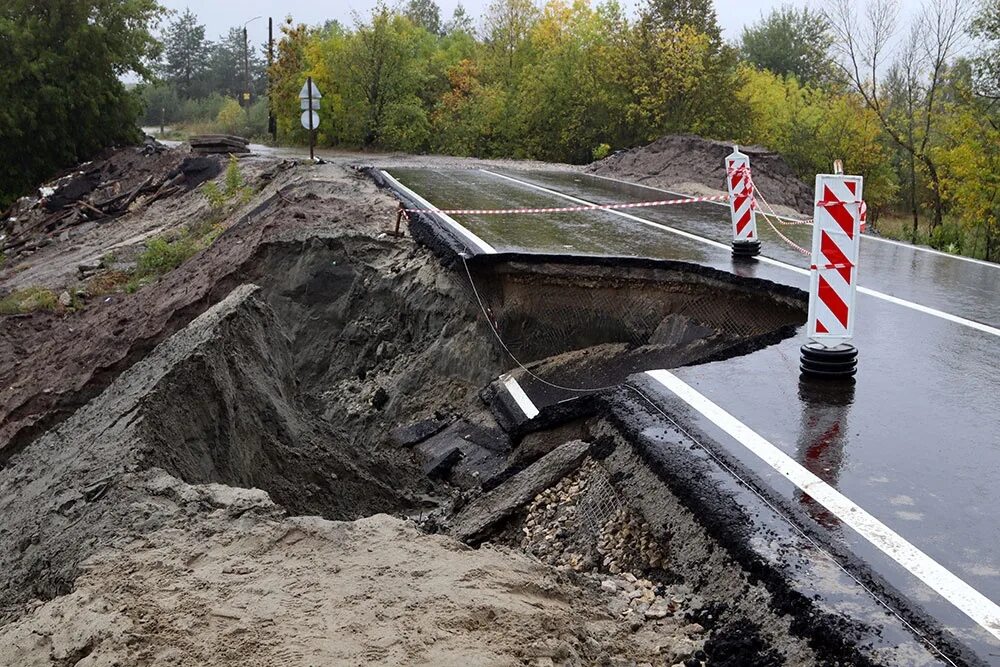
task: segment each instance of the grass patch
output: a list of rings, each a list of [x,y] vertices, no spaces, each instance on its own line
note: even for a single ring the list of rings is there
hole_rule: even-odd
[[[91,278],[86,284],[86,292],[92,296],[98,297],[114,293],[123,289],[131,279],[131,275],[129,272],[113,270],[101,273]]]
[[[56,310],[58,306],[58,297],[52,290],[41,287],[28,287],[16,291],[0,300],[0,315],[9,315],[27,313],[42,310]]]

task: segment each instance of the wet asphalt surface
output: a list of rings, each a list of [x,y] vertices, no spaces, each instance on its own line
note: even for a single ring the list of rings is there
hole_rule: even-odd
[[[800,383],[798,365],[805,332],[747,356],[674,370],[674,373],[994,602],[1000,601],[1000,396],[1000,337],[865,294],[858,294],[855,343],[860,353],[856,386],[833,388]],[[807,275],[766,263],[734,264],[728,251],[602,211],[514,216],[457,215],[452,216],[498,250],[626,255],[683,260],[808,290]],[[1000,266],[983,265],[870,238],[862,238],[859,285],[994,327],[1000,327]],[[780,475],[699,414],[689,410],[685,418],[824,526],[832,542],[848,548],[990,664],[1000,664],[1000,643],[926,585],[806,497]],[[389,173],[440,208],[506,208],[574,205],[565,199],[476,170],[439,171],[398,168]],[[575,173],[510,171],[507,175],[595,203],[644,201],[673,198],[663,192]],[[729,245],[728,208],[707,203],[631,210],[630,214]],[[784,243],[759,219],[763,255],[797,267],[807,268],[809,258]],[[809,247],[810,226],[784,226],[779,229],[802,247]],[[664,394],[663,405],[676,402]]]

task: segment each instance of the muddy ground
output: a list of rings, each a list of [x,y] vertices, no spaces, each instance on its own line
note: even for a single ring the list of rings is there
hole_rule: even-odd
[[[239,160],[248,195],[218,214],[199,188],[185,189],[107,221],[51,231],[5,265],[0,290],[38,286],[77,297],[49,309],[3,317],[0,380],[0,665],[363,664],[820,664],[830,661],[773,606],[767,588],[728,557],[592,406],[506,430],[479,394],[512,367],[471,295],[467,278],[411,239],[387,236],[397,203],[363,175],[342,164],[312,165],[257,156]],[[177,234],[208,215],[222,229],[207,247],[147,285],[96,292],[94,278],[131,270],[153,236]],[[676,314],[660,312],[642,336],[580,343],[636,348],[676,324]],[[587,351],[544,347],[528,361],[551,367]],[[151,156],[164,169],[185,157],[183,149]],[[507,314],[522,324],[540,320],[528,305]],[[475,269],[487,284],[512,266]],[[681,327],[692,335],[713,335],[711,322]],[[572,281],[572,269],[535,268]],[[577,282],[601,284],[584,271]],[[699,362],[689,349],[679,363]]]

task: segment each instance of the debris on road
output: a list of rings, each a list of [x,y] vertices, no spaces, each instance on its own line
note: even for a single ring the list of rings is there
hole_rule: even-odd
[[[185,192],[218,175],[222,169],[222,161],[217,158],[187,156],[182,151],[165,151],[159,144],[155,151],[148,153],[142,148],[126,148],[112,151],[41,187],[37,197],[25,197],[18,200],[3,219],[3,251],[10,259],[53,242],[80,224],[92,222],[106,223],[132,210],[144,208],[161,199]]]
[[[188,141],[194,153],[203,155],[218,154],[244,154],[250,152],[248,140],[242,137],[231,135],[198,135],[190,137]]]

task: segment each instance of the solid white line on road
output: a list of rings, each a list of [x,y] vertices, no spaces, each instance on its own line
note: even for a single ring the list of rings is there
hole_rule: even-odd
[[[505,374],[499,378],[502,383],[523,413],[530,420],[539,414],[539,411],[524,391],[516,379],[511,374]]]
[[[1000,329],[986,324],[958,316],[865,287],[858,286],[859,292],[903,307],[964,326],[995,336],[1000,337]],[[622,211],[609,210],[606,212],[655,228],[682,236],[730,252],[731,246],[688,232],[642,218]],[[581,204],[590,204],[594,203],[564,193],[485,169],[480,169],[485,173]],[[758,256],[758,261],[808,276],[810,272],[806,269],[798,267],[764,256]]]
[[[668,370],[653,370],[646,373],[704,416],[755,455],[836,516],[872,544],[946,599],[996,638],[1000,640],[1000,607],[981,593],[973,588],[831,486],[809,471],[771,443]]]
[[[486,254],[496,254],[496,249],[491,246],[478,236],[446,214],[440,213],[434,213],[453,229],[457,233],[479,250]],[[384,177],[420,204],[428,208],[438,208],[411,189],[405,186],[392,176],[386,170],[380,170]]]
[[[951,254],[930,248],[915,245],[879,236],[864,234],[861,239],[881,242],[952,259],[980,265],[996,269],[1000,268],[1000,264],[963,256]],[[690,197],[691,195],[677,192],[666,189],[626,180],[596,174],[588,173],[583,175],[669,194],[680,197]],[[801,219],[789,216],[767,214],[778,219],[793,222],[801,221]],[[728,203],[709,201],[711,202],[702,202],[720,206],[729,207]]]

